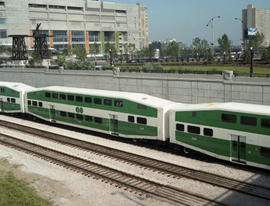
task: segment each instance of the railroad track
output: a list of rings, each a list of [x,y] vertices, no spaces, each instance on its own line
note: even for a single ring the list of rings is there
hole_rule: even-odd
[[[138,193],[141,195],[146,195],[154,197],[166,201],[175,205],[199,205],[197,206],[206,205],[223,205],[223,204],[192,193],[181,190],[167,185],[163,185],[146,179],[141,178],[107,167],[94,163],[66,154],[47,148],[40,146],[2,134],[0,137],[0,143],[7,146],[18,150],[23,151],[56,164],[81,173],[86,176],[93,177],[97,179],[101,179],[107,183],[114,184],[116,187],[123,188],[132,192]]]
[[[234,179],[221,176],[180,166],[165,162],[134,154],[99,145],[79,140],[73,139],[69,137],[45,131],[39,130],[35,128],[29,127],[14,123],[14,125],[0,119],[0,125],[10,128],[18,130],[24,132],[37,135],[44,138],[53,140],[65,144],[70,145],[105,156],[119,160],[121,160],[134,165],[138,165],[147,169],[153,170],[175,178],[180,178],[184,177],[190,179],[196,180],[202,182],[232,190],[253,196],[265,199],[270,200],[270,188],[265,187],[243,182]]]

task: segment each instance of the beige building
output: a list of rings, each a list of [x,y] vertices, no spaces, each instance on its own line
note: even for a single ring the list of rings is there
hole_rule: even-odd
[[[242,12],[243,27],[242,30],[243,39],[246,39],[247,37],[247,28],[257,28],[258,32],[264,34],[264,46],[269,46],[270,44],[270,10],[266,9],[255,8],[254,6],[250,4],[250,5],[247,6],[247,9],[243,9]]]
[[[111,2],[104,2],[97,0],[0,0],[0,45],[12,45],[12,39],[7,36],[17,34],[32,35],[38,23],[42,23],[40,29],[42,33],[54,36],[47,39],[51,48],[63,49],[69,46],[81,45],[85,48],[87,53],[91,53],[95,47],[99,47],[99,53],[105,53],[106,43],[114,44],[118,53],[125,52],[124,49],[130,44],[134,44],[136,49],[139,50],[148,45],[148,25],[147,8],[140,4],[123,4]],[[29,37],[26,42],[28,48],[33,47],[33,38]]]

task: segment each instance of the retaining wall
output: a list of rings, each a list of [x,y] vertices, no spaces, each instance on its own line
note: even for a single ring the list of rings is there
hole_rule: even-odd
[[[118,75],[114,75],[111,71],[106,72],[100,71],[85,71],[67,70],[63,71],[55,70],[33,69],[0,68],[0,81],[21,82],[36,87],[52,86],[53,85],[77,87],[110,90],[133,92],[140,92],[178,102],[187,103],[229,102],[239,102],[259,104],[270,105],[270,79],[240,78],[234,78],[231,80],[224,80],[222,76],[204,75],[163,74],[143,73],[130,73],[122,72]]]

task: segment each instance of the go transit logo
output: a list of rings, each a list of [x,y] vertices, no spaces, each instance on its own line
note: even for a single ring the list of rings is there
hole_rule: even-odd
[[[81,107],[76,107],[76,109],[75,109],[77,113],[83,113],[83,108]]]

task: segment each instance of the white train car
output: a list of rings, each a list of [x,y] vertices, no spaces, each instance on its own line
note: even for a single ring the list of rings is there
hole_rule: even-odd
[[[128,138],[148,139],[165,141],[169,139],[168,128],[168,111],[171,105],[176,104],[170,101],[144,94],[90,89],[53,86],[51,87],[39,88],[33,91],[29,91],[26,96],[27,112],[28,113],[43,119],[50,121],[100,132]]]
[[[213,104],[181,105],[175,105],[170,111],[170,142],[181,145],[186,148],[201,152],[217,158],[262,168],[270,169],[270,106],[236,103],[213,103]]]
[[[0,82],[0,112],[11,113],[25,113],[24,97],[25,93],[34,89],[35,88],[22,83],[4,82]]]

